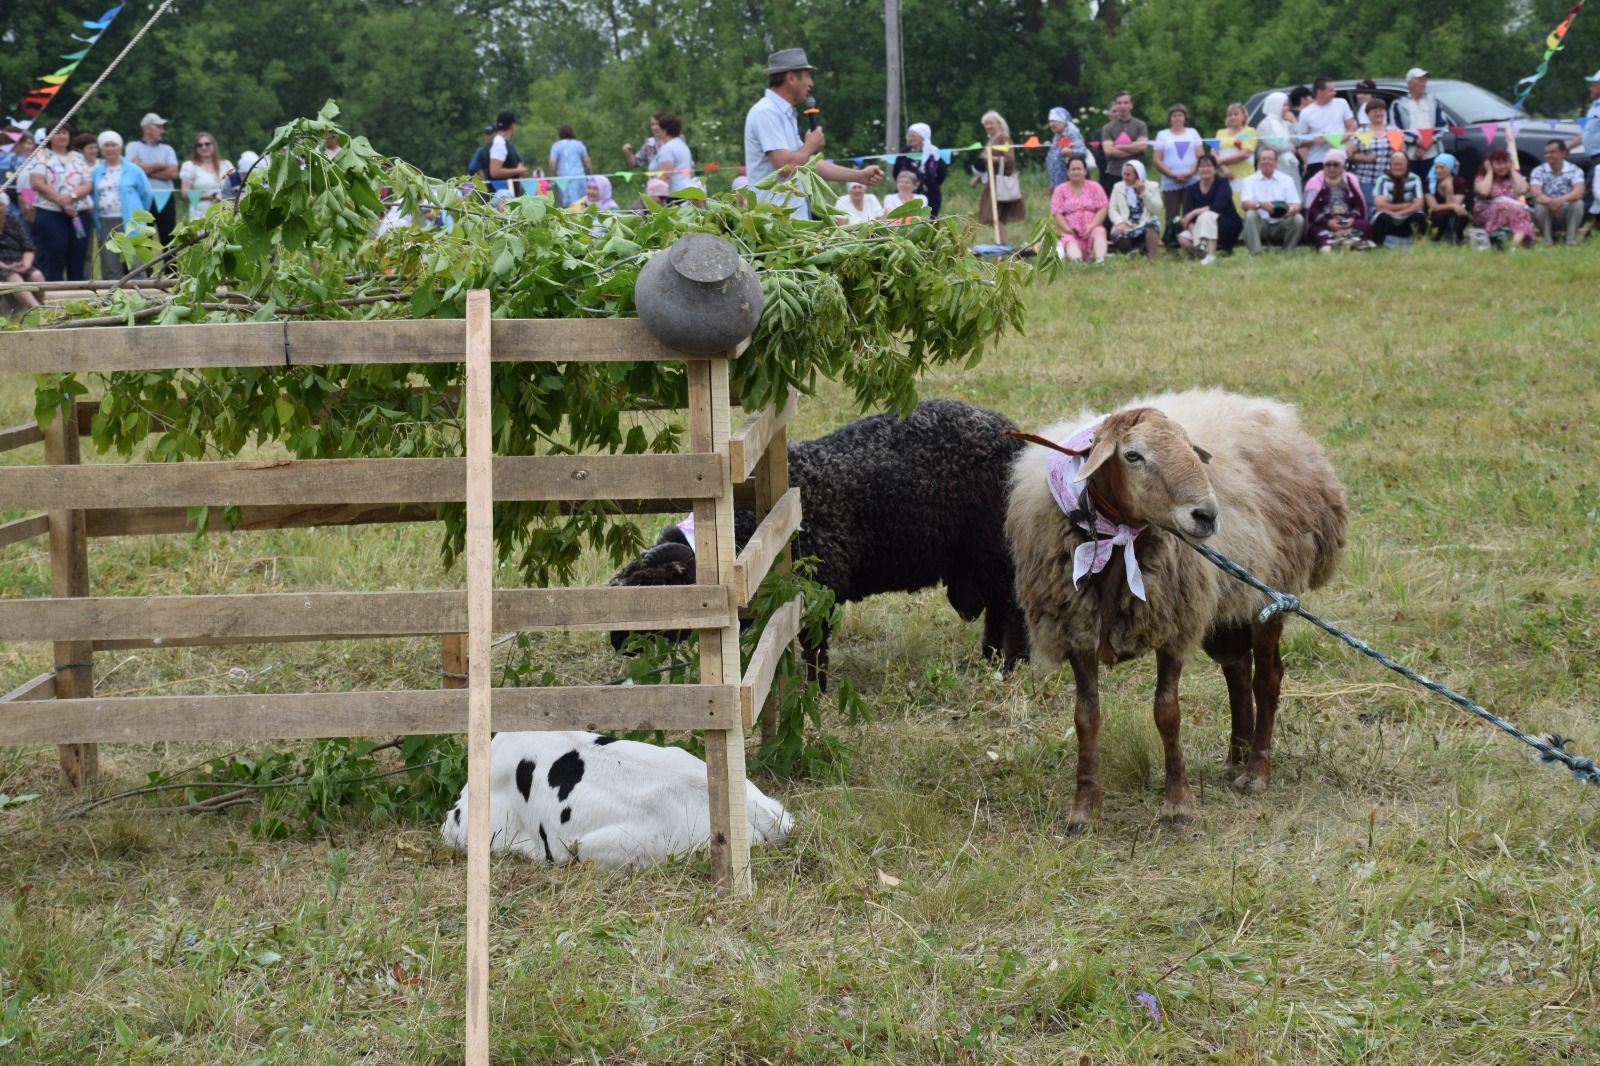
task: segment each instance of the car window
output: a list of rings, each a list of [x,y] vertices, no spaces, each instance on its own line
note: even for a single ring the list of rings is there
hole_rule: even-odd
[[[1458,82],[1449,84],[1437,84],[1430,87],[1441,103],[1460,123],[1475,123],[1505,120],[1509,118],[1526,118],[1526,113],[1490,91],[1471,84]]]

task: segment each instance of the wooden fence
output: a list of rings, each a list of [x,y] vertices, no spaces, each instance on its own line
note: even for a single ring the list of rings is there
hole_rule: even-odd
[[[471,687],[457,687],[466,669],[460,635],[472,629],[468,590],[179,596],[91,595],[88,543],[94,538],[188,531],[191,507],[237,506],[242,530],[434,520],[436,503],[467,500],[469,458],[83,464],[78,443],[95,408],[80,403],[76,417],[0,430],[0,452],[43,443],[43,463],[0,467],[0,509],[40,512],[0,524],[0,549],[44,536],[50,541],[51,597],[0,599],[0,641],[52,641],[54,669],[0,697],[0,745],[59,744],[64,779],[74,786],[95,780],[99,742],[230,741],[466,731]],[[503,588],[491,593],[494,630],[694,629],[700,633],[701,673],[699,684],[493,689],[494,729],[704,729],[711,790],[712,861],[717,880],[739,895],[751,891],[744,777],[744,732],[769,701],[777,658],[799,631],[799,602],[788,604],[773,620],[741,678],[737,618],[800,524],[799,494],[787,486],[786,425],[796,404],[756,412],[732,429],[727,354],[706,358],[666,349],[635,320],[493,320],[483,293],[478,324],[488,360],[503,362],[683,361],[688,369],[688,452],[663,455],[483,456],[496,500],[615,501],[628,512],[695,512],[697,585],[659,588]],[[0,333],[0,373],[24,373],[468,361],[469,322],[402,321],[215,324]],[[92,654],[102,649],[441,635],[448,687],[425,690],[96,698]],[[744,551],[734,554],[732,512],[738,483],[761,522]]]

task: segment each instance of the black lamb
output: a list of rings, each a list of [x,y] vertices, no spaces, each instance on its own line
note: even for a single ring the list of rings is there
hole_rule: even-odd
[[[914,591],[943,582],[950,603],[967,622],[986,612],[982,645],[986,658],[1000,658],[1007,671],[1028,654],[1026,625],[1014,599],[1012,561],[1003,529],[1010,469],[1024,442],[1004,434],[1013,424],[998,414],[954,400],[925,400],[905,416],[878,414],[852,422],[817,440],[792,442],[788,449],[790,484],[801,492],[802,524],[793,544],[796,558],[816,557],[816,580],[833,591],[840,602],[854,602],[883,592]],[[683,529],[671,525],[641,557],[623,567],[610,582],[615,585],[693,584],[695,577],[695,556]],[[742,510],[735,512],[735,544],[742,550],[757,525],[753,513]],[[814,668],[826,672],[826,639],[820,648],[808,649]],[[612,632],[612,644],[620,649],[628,633]]]

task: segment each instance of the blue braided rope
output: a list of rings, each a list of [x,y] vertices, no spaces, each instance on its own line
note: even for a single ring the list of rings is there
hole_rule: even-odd
[[[1288,613],[1295,614],[1394,672],[1447,699],[1486,722],[1536,750],[1543,763],[1561,763],[1581,782],[1600,785],[1600,769],[1592,758],[1566,751],[1567,739],[1554,734],[1547,737],[1529,735],[1501,717],[1443,685],[1413,671],[1357,638],[1304,609],[1296,596],[1272,588],[1225,556],[1204,544],[1190,540],[1171,528],[1167,530],[1226,573],[1263,593],[1270,601],[1259,613],[1258,620],[1264,623],[1275,614]]]

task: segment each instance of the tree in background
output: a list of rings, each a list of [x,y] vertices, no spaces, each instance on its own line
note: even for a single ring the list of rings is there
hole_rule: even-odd
[[[433,174],[459,174],[479,141],[478,130],[504,107],[519,111],[523,156],[542,160],[560,124],[573,124],[600,170],[623,169],[620,143],[643,139],[650,112],[667,108],[681,115],[697,160],[735,167],[742,162],[742,116],[764,87],[763,62],[772,48],[801,45],[820,66],[817,85],[831,151],[843,155],[898,147],[904,132],[883,130],[883,7],[875,0],[814,0],[806,5],[757,0],[403,0],[188,0],[174,8],[87,105],[77,125],[135,135],[138,116],[153,108],[173,119],[168,139],[181,147],[198,128],[213,129],[230,155],[262,146],[279,124],[314,113],[328,96],[340,100],[349,129]],[[1226,103],[1270,86],[1331,77],[1394,76],[1419,63],[1439,77],[1464,77],[1504,96],[1538,63],[1546,33],[1565,15],[1570,0],[1250,0],[1075,0],[903,0],[906,121],[928,121],[939,145],[956,146],[982,139],[977,118],[990,107],[1006,115],[1018,136],[1044,131],[1047,108],[1064,103],[1092,129],[1114,90],[1130,88],[1147,120],[1176,99],[1189,104],[1199,128],[1220,126]],[[103,0],[8,0],[0,9],[0,91],[11,114],[39,74],[57,69],[82,19],[100,15]],[[1576,115],[1587,98],[1580,78],[1600,65],[1600,10],[1580,16],[1548,75],[1528,100],[1534,114]],[[151,8],[143,5],[125,11],[44,117],[62,114],[131,36]]]

